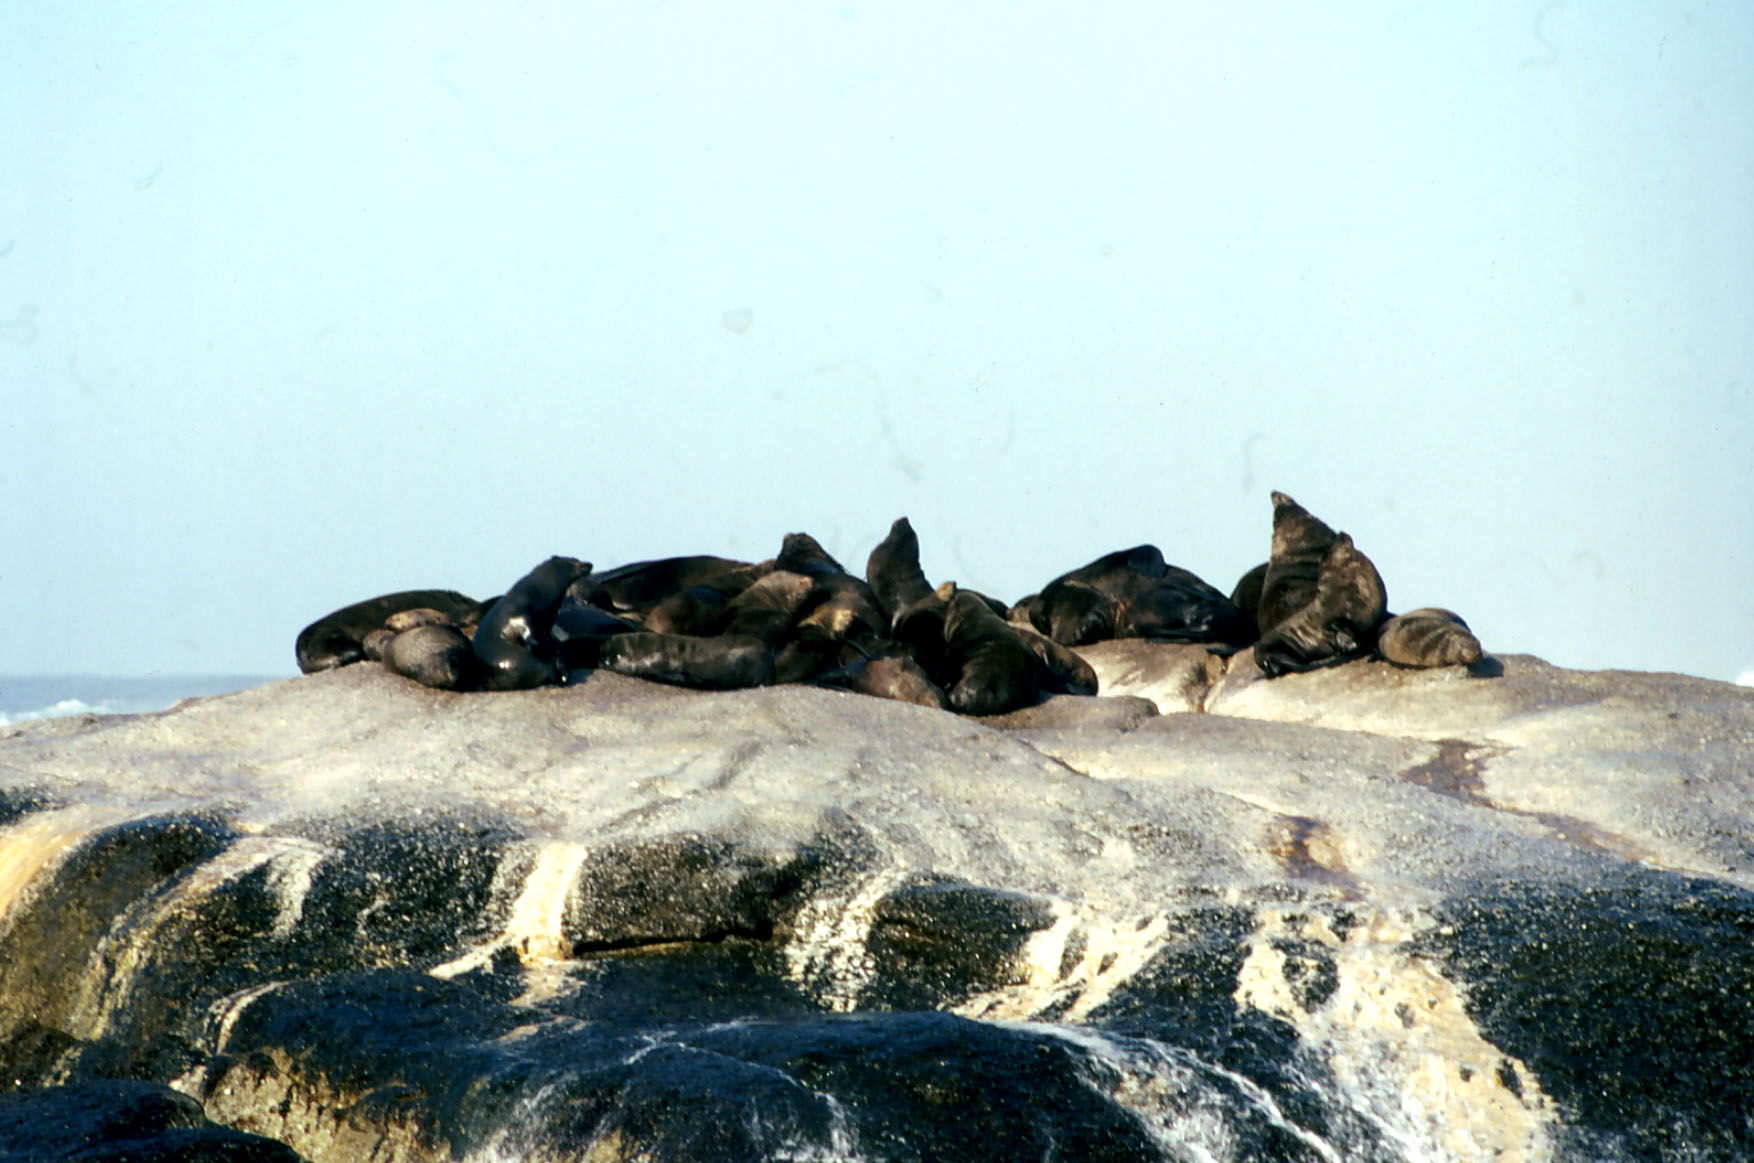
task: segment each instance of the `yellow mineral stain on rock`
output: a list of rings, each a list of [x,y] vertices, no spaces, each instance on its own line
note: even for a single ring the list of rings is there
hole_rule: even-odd
[[[1338,932],[1321,914],[1297,909],[1266,909],[1238,977],[1236,1003],[1280,1017],[1296,1028],[1306,1049],[1324,1055],[1349,1105],[1367,1114],[1385,1137],[1402,1145],[1411,1157],[1462,1160],[1489,1158],[1509,1163],[1538,1163],[1553,1157],[1549,1132],[1556,1115],[1531,1072],[1484,1038],[1468,1016],[1460,992],[1426,957],[1412,951],[1410,941],[1431,923],[1416,910],[1365,913]],[[1310,989],[1310,964],[1331,965],[1331,976],[1320,989]]]
[[[0,925],[4,924],[14,905],[23,899],[45,871],[56,865],[82,840],[95,831],[124,821],[135,815],[131,809],[82,805],[64,809],[35,813],[0,834]]]

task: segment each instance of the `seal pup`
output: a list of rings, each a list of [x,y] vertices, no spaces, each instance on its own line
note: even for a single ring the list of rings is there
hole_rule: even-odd
[[[920,567],[918,538],[907,517],[903,516],[894,521],[888,534],[872,551],[867,561],[865,578],[887,622],[883,629],[886,633],[892,630],[895,620],[912,605],[932,592],[933,588]]]
[[[774,680],[774,655],[767,645],[757,638],[731,635],[696,637],[639,631],[603,639],[598,652],[598,666],[621,674],[679,686],[720,690],[770,685]]]
[[[1461,617],[1450,610],[1439,608],[1421,608],[1387,618],[1377,634],[1377,651],[1383,659],[1397,666],[1413,668],[1430,668],[1454,665],[1474,665],[1484,656],[1481,644]]]
[[[552,556],[515,583],[482,617],[471,644],[483,671],[482,686],[489,690],[527,689],[559,682],[562,677],[552,630],[559,610],[573,582],[590,573],[590,565],[572,557]]]
[[[946,692],[951,708],[960,713],[979,716],[1005,713],[1040,701],[1044,664],[1013,627],[997,614],[980,594],[960,589],[947,601],[944,625],[945,651],[958,676]]]
[[[1279,621],[1255,644],[1255,662],[1268,678],[1337,664],[1366,655],[1374,648],[1377,631],[1386,614],[1386,589],[1373,563],[1355,547],[1349,535],[1340,533],[1325,555],[1317,575],[1315,592],[1307,603]]]
[[[386,619],[401,611],[427,607],[459,622],[478,613],[480,603],[456,591],[425,589],[392,593],[369,599],[341,608],[313,622],[301,631],[295,641],[295,656],[301,672],[307,674],[357,662],[366,658],[361,644],[368,633],[383,627]]]

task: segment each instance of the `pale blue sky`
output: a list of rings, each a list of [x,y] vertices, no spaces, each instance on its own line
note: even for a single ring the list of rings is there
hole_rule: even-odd
[[[1273,487],[1352,534],[1385,574],[1392,608],[1445,604],[1467,616],[1491,651],[1536,653],[1562,665],[1677,670],[1725,679],[1754,662],[1754,7],[1738,4],[1160,5],[584,3],[55,6],[0,0],[0,468],[5,484],[0,672],[290,673],[296,631],[334,606],[399,588],[445,586],[491,596],[552,552],[609,565],[680,552],[770,557],[787,531],[809,530],[855,569],[897,514],[913,518],[927,571],[1013,599],[1102,552],[1148,540],[1224,589],[1267,552]]]

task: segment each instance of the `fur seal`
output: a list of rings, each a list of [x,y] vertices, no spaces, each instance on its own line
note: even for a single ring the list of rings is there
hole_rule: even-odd
[[[1025,615],[1031,625],[1061,645],[1075,647],[1114,637],[1119,603],[1112,597],[1087,583],[1062,577],[1051,582],[1028,604]]]
[[[366,657],[361,645],[368,633],[383,627],[386,619],[402,611],[420,608],[434,609],[448,619],[462,621],[478,614],[479,603],[456,591],[428,589],[391,593],[349,605],[320,618],[301,631],[295,642],[295,656],[301,672],[307,674],[360,661]]]
[[[1036,656],[1042,665],[1042,688],[1048,692],[1087,696],[1096,696],[1099,690],[1098,676],[1094,668],[1075,651],[1026,625],[1010,622],[1006,623]]]
[[[912,605],[932,592],[933,588],[920,568],[918,539],[907,517],[903,516],[894,521],[887,536],[869,555],[866,568],[866,580],[886,621],[883,630],[887,633],[892,629],[896,619]]]
[[[801,610],[816,591],[816,582],[802,574],[777,568],[747,587],[728,602],[721,633],[758,638],[772,648],[778,648],[793,627]]]
[[[956,667],[957,677],[946,693],[952,710],[973,716],[999,714],[1035,703],[1041,698],[1044,664],[1010,624],[998,615],[980,594],[960,589],[948,600],[944,624],[945,649],[949,662]]]
[[[1144,544],[1105,555],[1050,582],[1027,608],[1028,622],[1063,646],[1075,647],[1114,637],[1138,637],[1177,642],[1247,642],[1254,634],[1228,598],[1191,571],[1169,564],[1155,545]]]
[[[949,708],[943,689],[932,681],[921,665],[906,653],[868,655],[856,653],[852,660],[816,676],[812,681],[817,685],[901,701],[942,710]]]
[[[1452,611],[1440,608],[1421,608],[1387,618],[1378,632],[1377,649],[1382,658],[1398,667],[1427,668],[1455,665],[1474,665],[1484,656],[1481,645],[1464,620]]]
[[[590,572],[590,565],[573,558],[553,555],[514,584],[483,616],[473,638],[473,650],[483,669],[482,685],[489,690],[527,689],[559,682],[562,676],[552,631],[559,609],[573,583]]]
[[[1336,541],[1337,534],[1286,494],[1276,491],[1271,494],[1274,510],[1270,558],[1264,573],[1256,613],[1258,631],[1263,635],[1314,599],[1317,581],[1328,552]]]
[[[1240,646],[1256,639],[1255,626],[1243,617],[1228,597],[1189,571],[1171,565],[1153,587],[1119,605],[1113,636],[1183,643],[1221,643]]]
[[[889,630],[890,619],[883,611],[872,589],[865,581],[850,574],[810,534],[790,533],[784,537],[781,552],[774,560],[774,569],[805,575],[813,581],[816,591],[795,627],[798,640],[874,641]]]
[[[565,671],[595,667],[601,642],[610,636],[641,630],[641,626],[577,596],[581,588],[576,581],[558,607],[551,633],[555,641],[559,666]]]
[[[413,626],[393,635],[383,650],[382,661],[385,666],[397,673],[435,689],[459,691],[473,688],[480,681],[481,669],[469,638],[455,624],[429,622]]]
[[[1320,668],[1364,656],[1374,648],[1377,631],[1386,614],[1386,589],[1373,563],[1355,547],[1349,535],[1341,533],[1324,555],[1311,599],[1264,633],[1255,647],[1255,660],[1266,677]]]
[[[1258,615],[1265,578],[1270,563],[1263,562],[1246,571],[1238,580],[1231,593],[1230,600],[1241,616],[1254,626],[1257,636],[1259,631]]]
[[[598,666],[618,673],[673,685],[718,690],[770,685],[774,679],[774,654],[760,639],[743,636],[694,637],[639,631],[603,639],[599,649]]]
[[[586,584],[587,592],[576,595],[599,606],[624,610],[648,610],[665,598],[698,584],[709,583],[733,571],[759,568],[746,562],[709,555],[694,555],[650,560],[627,564],[598,574],[591,574]]]
[[[959,590],[954,581],[945,581],[898,615],[892,632],[894,639],[908,649],[935,683],[942,687],[954,682],[956,677],[945,644],[945,625],[949,602]]]

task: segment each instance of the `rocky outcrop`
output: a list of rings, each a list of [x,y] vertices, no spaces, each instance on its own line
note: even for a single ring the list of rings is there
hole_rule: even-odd
[[[680,691],[601,671],[575,686],[457,696],[369,667],[342,668],[145,715],[47,721],[6,729],[0,740],[0,1053],[16,1093],[0,1109],[0,1148],[29,1156],[17,1104],[85,1112],[87,1141],[103,1141],[107,1105],[82,1087],[148,1086],[179,1131],[239,1136],[199,1157],[146,1147],[129,1158],[255,1158],[278,1142],[306,1160],[569,1159],[1738,1159],[1754,1153],[1754,840],[1754,691],[1674,675],[1567,671],[1515,654],[1469,670],[1406,671],[1369,661],[1264,681],[1246,651],[1224,664],[1201,649],[1121,640],[1084,648],[1105,696],[1066,696],[986,721],[824,688]]]

